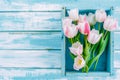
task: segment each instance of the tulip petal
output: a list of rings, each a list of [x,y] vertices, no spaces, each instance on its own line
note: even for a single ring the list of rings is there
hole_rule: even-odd
[[[78,55],[82,54],[83,50],[83,48],[82,44],[79,43],[81,42],[76,41],[78,42],[73,43],[71,48],[70,46],[69,48],[71,53],[77,56]]]
[[[84,67],[85,65],[85,61],[82,56],[78,56],[74,59],[74,63],[73,68],[76,70],[78,70]]]
[[[87,39],[88,39],[88,42],[92,44],[96,44],[100,39],[102,36],[102,34],[99,34],[98,30],[92,29],[92,31],[90,31],[90,32]]]
[[[112,31],[116,29],[118,25],[118,24],[117,20],[113,18],[110,16],[109,15],[105,21],[103,26],[105,30],[110,31]]]

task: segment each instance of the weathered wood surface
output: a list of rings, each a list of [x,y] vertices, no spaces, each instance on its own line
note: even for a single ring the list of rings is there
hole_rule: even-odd
[[[15,11],[23,10],[27,11],[25,10],[29,11],[33,10],[36,11],[41,10],[39,11],[44,10],[61,10],[61,8],[59,7],[66,6],[68,8],[75,8],[77,7],[81,9],[88,9],[92,8],[90,9],[105,8],[110,8],[111,6],[118,7],[119,7],[119,3],[120,1],[118,0],[98,0],[100,1],[94,0],[1,0],[0,3],[1,7],[0,5],[0,11],[12,11],[10,10]]]
[[[61,63],[60,65],[61,61],[61,52],[59,51],[49,50],[51,51],[47,50],[40,50],[36,51],[32,50],[24,51],[26,50],[0,50],[0,67],[25,67],[29,68],[27,67],[33,68],[31,67],[36,68],[61,68]]]
[[[46,79],[44,80],[52,79],[56,77],[56,78],[60,76],[61,70],[59,69],[41,69],[27,68],[0,68],[0,80],[42,80]]]
[[[36,30],[40,31],[45,30],[50,30],[54,31],[57,30],[61,30],[61,13],[59,12],[14,12],[10,11],[12,12],[0,12],[0,31],[9,31],[18,30],[16,31],[25,30],[23,31],[28,30],[33,30],[31,31]]]
[[[32,32],[26,31],[28,32],[0,32],[0,49],[61,49],[61,33],[59,32]]]
[[[119,58],[120,52],[120,39],[119,34],[120,36],[119,30],[116,31],[114,35],[114,47],[115,51],[114,54],[114,65],[115,71],[113,76],[109,77],[98,77],[100,76],[92,77],[83,77],[79,76],[75,77],[66,76],[61,76],[62,70],[63,69],[60,69],[62,64],[61,63],[61,34],[61,24],[60,20],[61,16],[61,12],[60,12],[63,6],[65,6],[68,8],[76,8],[76,7],[80,9],[100,9],[98,8],[108,9],[113,6],[115,10],[113,15],[117,18],[120,23],[120,4],[119,6],[120,1],[118,0],[66,0],[0,0],[0,66],[0,80],[119,80],[120,78],[119,76],[120,72],[120,56]],[[58,31],[56,32],[50,32],[43,34],[38,35],[38,33],[42,33],[43,32],[38,32],[40,31]],[[20,34],[12,34],[14,33],[12,32],[8,33],[7,31],[20,31]],[[28,30],[30,31],[35,30],[32,32],[23,32]],[[35,33],[33,36],[34,31],[38,31],[36,35]],[[49,49],[53,49],[53,53],[52,51],[48,51]],[[42,11],[50,11],[48,12],[40,12]],[[47,69],[42,69],[43,67]],[[12,50],[7,50],[7,49],[11,49]],[[53,11],[52,13],[50,12]],[[38,50],[41,49],[43,50]]]

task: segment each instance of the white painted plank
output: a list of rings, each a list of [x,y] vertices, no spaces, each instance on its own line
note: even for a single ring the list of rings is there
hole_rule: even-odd
[[[116,50],[120,49],[120,32],[114,32],[114,49]]]
[[[120,68],[120,51],[115,51],[114,56],[114,68]]]
[[[30,67],[45,68],[60,68],[61,66],[61,55],[60,51],[56,51],[52,50],[48,51],[49,50],[42,50],[38,51],[40,50],[36,51],[32,50],[27,51],[13,50],[0,50],[0,67]]]
[[[0,11],[7,11],[5,10],[9,11],[14,10],[12,11],[16,10],[14,11],[19,10],[17,11],[22,10],[27,10],[28,11],[33,10],[37,10],[42,11],[42,10],[46,11],[50,10],[48,11],[53,10],[51,11],[56,10],[61,10],[61,5],[57,4],[52,5],[54,4],[47,4],[46,6],[46,0],[45,2],[40,0],[28,0],[30,1],[24,0],[18,0],[20,1],[16,0],[11,0],[13,1],[9,0],[0,0],[0,6],[1,4],[0,9]]]
[[[1,32],[0,35],[0,49],[61,49],[61,33],[59,32]]]
[[[0,12],[0,31],[13,30],[61,30],[61,13],[59,12]]]
[[[120,30],[120,8],[116,7],[115,6],[112,16],[114,16],[118,21],[118,26],[116,31],[119,30]]]
[[[61,76],[61,71],[58,69],[21,69],[17,68],[19,69],[15,69],[3,68],[5,69],[0,69],[0,80],[119,80],[120,78],[119,73],[120,75],[120,69],[115,69],[115,71],[114,75],[105,77],[100,77],[98,76],[94,77],[90,76],[92,77],[85,76],[87,77],[77,76],[72,77],[74,76]]]
[[[61,6],[66,6],[68,8],[73,8],[88,9],[97,9],[104,8],[102,9],[109,8],[112,6],[119,6],[119,0],[108,0],[110,1],[104,0],[98,0],[100,1],[94,0],[28,0],[30,1],[26,0],[0,0],[0,6],[1,4],[0,9],[1,11],[10,10],[8,11],[13,10],[29,10],[27,11],[32,10],[61,10]],[[86,5],[88,6],[85,6]]]
[[[61,75],[61,70],[59,69],[18,69],[20,68],[16,69],[2,68],[4,69],[0,69],[0,80],[44,80],[42,79],[46,80],[52,78],[57,77]]]

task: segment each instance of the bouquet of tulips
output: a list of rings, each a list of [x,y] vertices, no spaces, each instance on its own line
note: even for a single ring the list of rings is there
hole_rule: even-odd
[[[116,29],[118,25],[118,23],[116,19],[106,13],[105,10],[102,9],[96,10],[94,14],[92,13],[84,14],[79,14],[79,10],[77,9],[73,9],[68,12],[69,16],[64,18],[62,21],[63,27],[62,26],[64,34],[67,37],[71,44],[70,48],[69,46],[70,53],[69,53],[71,57],[74,61],[73,67],[75,70],[79,70],[82,69],[82,72],[88,72],[93,64],[94,63],[95,63],[94,67],[94,71],[95,70],[99,59],[102,54],[105,50],[109,40],[110,36],[110,31],[112,31]],[[85,37],[81,39],[81,37]]]

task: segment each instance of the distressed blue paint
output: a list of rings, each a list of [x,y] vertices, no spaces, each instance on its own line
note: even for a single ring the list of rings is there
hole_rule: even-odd
[[[60,12],[1,12],[0,15],[0,31],[5,31],[18,30],[16,31],[21,30],[25,30],[23,31],[28,30],[40,30],[38,31],[47,30],[54,30],[52,31],[57,30],[61,30],[60,22],[61,14]]]
[[[3,49],[61,49],[61,33],[59,32],[1,32],[0,35],[1,33],[0,38],[0,50]]]
[[[59,77],[61,72],[60,69],[41,69],[27,68],[0,68],[0,80],[30,80],[33,79],[31,80],[39,79],[37,80],[43,79],[47,78],[46,79],[50,78],[48,79],[52,78]],[[56,75],[52,77],[48,77],[51,76],[54,75]]]
[[[114,56],[114,68],[120,68],[120,51],[115,51]]]
[[[43,0],[45,1],[41,0],[0,0],[0,17],[1,15],[0,22],[0,31],[18,31],[22,32],[26,31],[29,32],[30,30],[34,32],[37,31],[47,31],[45,32],[54,31],[52,32],[59,30],[60,35],[61,33],[60,34],[61,29],[61,25],[60,18],[62,8],[60,7],[65,6],[69,9],[73,8],[86,9],[99,9],[97,8],[109,9],[112,5],[115,9],[113,17],[114,15],[120,22],[120,4],[119,6],[120,1],[118,0],[96,0]],[[10,69],[11,68],[6,68],[0,69],[0,79],[3,80],[36,80],[46,80],[50,79],[59,80],[97,80],[119,80],[120,78],[119,76],[120,72],[119,66],[120,67],[119,63],[120,59],[119,55],[120,51],[119,40],[119,31],[116,32],[114,36],[115,36],[114,39],[115,52],[114,57],[115,55],[114,62],[114,68],[116,68],[114,74],[114,76],[108,77],[101,77],[97,76],[93,77],[82,77],[78,75],[77,77],[71,76],[62,76],[61,78],[61,74],[65,74],[64,69],[63,67],[61,68],[63,69],[51,69],[53,70],[47,69],[31,69],[27,68],[27,67],[23,69],[19,68],[18,69],[14,68]],[[40,13],[41,11],[45,11],[56,12],[60,15],[54,15],[45,14],[48,16],[53,16],[53,17],[46,19],[45,19],[41,22],[37,21],[40,23],[44,25],[45,26],[42,26],[36,22],[35,23],[31,21],[29,24],[29,18],[30,20],[31,16],[35,16],[35,15]],[[3,22],[7,23],[6,19],[7,21],[8,19],[8,23],[12,23],[15,25],[10,27],[10,24],[8,27],[7,25],[1,26],[2,21]],[[28,15],[28,18],[22,17],[24,18],[19,17],[18,13],[23,13],[24,15]],[[20,48],[21,49],[24,51],[25,48],[30,49],[36,49],[39,47],[34,47],[30,46],[28,47],[24,47],[24,49]],[[5,54],[10,56],[5,56],[6,58],[10,58],[18,54],[13,55],[13,56],[9,54],[9,51],[8,54]],[[47,25],[43,23],[46,22],[48,22],[52,25],[47,24]],[[45,42],[46,46],[48,43],[46,38],[46,40],[45,39],[46,43]],[[25,40],[21,40],[19,43],[22,41],[26,44]],[[28,23],[27,25],[25,21],[28,19]],[[38,15],[37,18],[39,18],[42,16]],[[43,59],[46,59],[47,61],[48,57],[47,57]],[[32,39],[28,39],[29,42]],[[51,38],[51,40],[52,40],[54,41],[55,40]],[[28,53],[29,57],[30,59],[30,55]],[[62,57],[62,62],[64,60]],[[43,49],[47,49],[45,48],[43,47]],[[65,54],[61,52],[63,51],[60,52],[63,54]],[[33,53],[30,54],[34,54],[34,51]],[[34,26],[34,27],[32,26],[33,24]],[[52,43],[55,44],[55,42]],[[12,48],[11,51],[13,51]],[[21,55],[24,56],[24,55],[25,54]],[[18,55],[19,57],[20,57],[20,55]],[[38,58],[39,57],[35,58],[38,59]],[[60,60],[61,58],[61,57],[59,58]],[[60,41],[60,36],[59,39]],[[34,41],[33,39],[32,42]],[[61,64],[62,67],[63,65]],[[50,14],[52,14],[51,12]],[[57,34],[56,36],[58,36]],[[15,57],[17,58],[17,56]],[[38,60],[37,62],[39,62]],[[117,7],[119,8],[116,8]],[[14,16],[11,16],[12,15]],[[61,46],[61,43],[60,44]],[[57,47],[58,49],[58,46]],[[54,55],[54,52],[53,53]],[[46,75],[43,75],[44,74]]]
[[[52,68],[50,69],[55,68],[61,68],[61,51],[59,50],[36,50],[38,51],[34,50],[0,50],[0,67],[17,67],[32,68],[44,68],[48,69],[46,68]]]
[[[119,6],[119,0],[108,0],[110,1],[104,0],[99,0],[101,1],[93,0],[43,0],[45,1],[41,0],[28,0],[30,1],[26,0],[18,0],[20,1],[16,0],[1,0],[0,5],[1,5],[0,9],[1,11],[10,10],[8,11],[13,10],[41,10],[41,4],[43,7],[43,9],[47,9],[48,11],[48,5],[52,5],[53,4],[55,5],[57,9],[61,9],[58,7],[63,6],[65,6],[69,8],[81,7],[79,8],[81,9],[88,9],[92,8],[90,9],[103,8],[108,8],[112,6],[117,7],[115,6]],[[49,10],[50,8],[54,10],[56,8],[50,7]]]
[[[66,75],[65,68],[65,63],[66,65],[65,60],[65,48],[66,50],[65,42],[66,44],[64,33],[63,35],[63,30],[61,34],[62,34],[62,47],[61,45],[62,49],[61,52],[62,50],[62,67],[61,65],[62,69],[62,75],[65,76]],[[62,12],[61,15],[62,13],[62,18],[64,18],[65,17],[66,9],[65,7],[62,8]],[[62,20],[61,23],[62,24]],[[62,29],[62,25],[61,26]]]
[[[120,39],[120,35],[119,37],[120,33],[120,32],[114,32],[114,40],[115,38],[114,43],[114,49],[116,50],[120,50],[120,41],[119,43]]]

